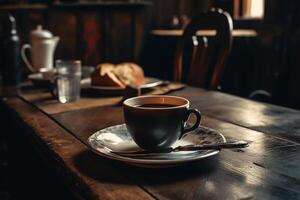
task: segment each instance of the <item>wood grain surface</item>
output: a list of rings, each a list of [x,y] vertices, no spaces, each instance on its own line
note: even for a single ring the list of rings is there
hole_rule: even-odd
[[[267,135],[263,133],[233,124],[209,117],[204,114],[202,125],[220,130],[228,140],[233,140],[242,139],[250,142],[250,147],[244,150],[223,150],[218,157],[169,170],[170,169],[141,169],[120,164],[113,163],[120,171],[124,172],[128,178],[134,180],[157,198],[160,199],[197,199],[201,198],[222,199],[249,199],[253,198],[266,199],[292,197],[300,197],[299,189],[300,189],[299,181],[300,175],[298,172],[300,169],[300,147],[298,143]],[[58,122],[62,124],[76,137],[80,140],[85,143],[90,135],[96,131],[105,127],[121,123],[123,123],[122,112],[122,108],[116,107],[104,107],[79,111],[75,113],[71,112],[55,115],[54,117]],[[71,123],[75,120],[79,120],[82,124],[77,124]]]
[[[84,199],[153,199],[150,195],[131,181],[128,180],[108,162],[106,162],[104,158],[98,157],[91,153],[86,146],[67,132],[64,128],[60,126],[36,108],[17,98],[8,99],[4,99],[4,103],[14,116],[16,126],[20,125],[24,127],[24,122],[26,125],[23,134],[27,133],[30,138],[35,139],[33,145],[36,145],[39,151],[43,154],[45,159],[48,159],[48,162],[52,164],[56,171],[66,183]],[[94,163],[90,165],[89,161],[93,161]],[[96,172],[93,174],[89,173],[89,171]]]
[[[25,124],[30,133],[28,137],[35,138],[37,147],[48,153],[53,165],[61,176],[72,189],[78,192],[86,199],[199,199],[300,199],[300,160],[299,127],[300,111],[285,108],[256,102],[218,92],[209,92],[198,88],[188,87],[183,90],[170,93],[187,98],[191,101],[191,106],[199,109],[203,115],[202,125],[210,127],[221,131],[228,140],[244,139],[251,144],[248,148],[240,150],[224,150],[217,156],[197,162],[169,169],[145,169],[131,166],[118,162],[99,157],[90,151],[86,144],[87,138],[96,131],[105,127],[123,123],[122,106],[103,106],[76,110],[52,115],[40,112],[35,106],[29,104],[18,98],[9,98],[2,103],[7,106],[15,116],[16,121]]]
[[[79,101],[71,102],[63,104],[58,101],[48,90],[40,89],[35,89],[31,86],[23,89],[19,96],[23,99],[39,108],[44,112],[48,114],[53,114],[71,111],[89,108],[100,106],[111,106],[120,104],[123,98],[122,94],[123,92],[119,92],[109,91],[87,87],[81,89],[81,97]],[[147,95],[153,94],[157,95],[166,94],[170,92],[183,89],[185,85],[181,83],[173,83],[166,85],[158,86],[149,90],[143,91],[142,94],[149,94]]]

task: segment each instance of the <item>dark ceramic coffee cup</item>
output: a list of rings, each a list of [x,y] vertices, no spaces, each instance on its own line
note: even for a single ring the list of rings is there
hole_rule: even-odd
[[[188,100],[184,98],[175,96],[156,95],[154,96],[144,96],[136,97],[125,100],[123,104],[125,124],[130,134],[137,145],[144,149],[155,149],[169,147],[186,133],[195,129],[200,125],[201,115],[197,109],[190,109]],[[196,115],[196,121],[194,125],[186,129],[185,125],[191,113]]]

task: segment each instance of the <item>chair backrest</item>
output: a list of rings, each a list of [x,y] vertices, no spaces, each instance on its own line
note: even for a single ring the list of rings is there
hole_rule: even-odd
[[[190,63],[189,71],[187,79],[187,83],[194,86],[201,87],[213,90],[216,90],[221,81],[224,65],[231,49],[233,23],[229,14],[220,9],[211,9],[209,12],[201,14],[198,18],[192,19],[185,29],[176,49],[174,68],[174,81],[182,81],[183,77],[183,60],[184,50],[188,42],[192,43],[192,53]],[[210,30],[216,35],[212,38],[204,36],[204,30]],[[199,30],[203,31],[201,35],[197,34]]]

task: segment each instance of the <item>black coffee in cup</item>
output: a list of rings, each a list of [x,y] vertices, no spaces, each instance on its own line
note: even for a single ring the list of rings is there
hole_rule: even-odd
[[[198,110],[189,108],[189,102],[187,99],[175,96],[156,95],[154,96],[141,96],[128,99],[123,103],[125,124],[134,141],[143,149],[154,149],[168,147],[172,145],[176,141],[181,138],[184,133],[194,130],[200,125],[201,115]],[[190,128],[185,128],[184,126],[189,117],[192,113],[196,115],[196,123]]]
[[[138,105],[135,107],[139,107],[144,108],[142,107],[147,108],[163,108],[174,107],[177,105],[167,104],[144,104],[142,105]]]

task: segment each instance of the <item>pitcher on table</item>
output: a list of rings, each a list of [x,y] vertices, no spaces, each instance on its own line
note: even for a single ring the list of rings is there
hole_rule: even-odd
[[[59,38],[58,36],[53,36],[52,33],[46,30],[43,30],[41,24],[36,27],[38,28],[30,32],[30,44],[24,44],[22,47],[21,52],[22,58],[24,61],[29,70],[34,73],[37,72],[44,72],[51,71],[53,68],[53,60],[54,54]],[[30,63],[25,54],[26,49],[30,49],[31,51],[31,59],[32,63]]]

